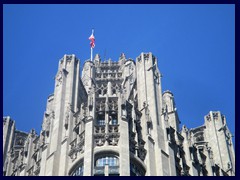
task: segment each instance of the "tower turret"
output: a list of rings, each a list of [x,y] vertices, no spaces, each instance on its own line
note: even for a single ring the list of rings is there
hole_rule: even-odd
[[[151,53],[141,53],[141,55],[137,57],[136,62],[137,85],[138,93],[138,104],[139,108],[142,113],[141,120],[142,129],[142,133],[146,135],[144,139],[146,142],[146,149],[148,153],[145,161],[147,165],[147,175],[170,175],[171,171],[170,168],[170,159],[167,152],[167,146],[166,141],[162,141],[161,139],[166,139],[166,133],[165,126],[161,118],[162,102],[162,94],[160,76],[160,72],[158,68],[157,62],[157,58]],[[151,160],[155,159],[155,161]]]
[[[177,110],[174,99],[173,93],[168,90],[163,93],[163,108],[162,110],[164,114],[164,120],[167,121],[168,121],[168,125],[172,127],[176,130],[179,131],[179,126],[180,122],[178,116]]]
[[[209,145],[214,154],[213,158],[216,165],[230,175],[234,175],[235,173],[235,155],[233,146],[232,141],[232,135],[227,126],[225,116],[223,115],[218,111],[210,111],[210,113],[204,117],[205,121],[206,131],[206,138],[209,143]],[[219,170],[219,173],[221,173],[221,170]]]

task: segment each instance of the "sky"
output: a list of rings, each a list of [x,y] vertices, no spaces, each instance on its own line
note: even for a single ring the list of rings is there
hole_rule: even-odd
[[[76,5],[9,5],[3,5],[3,115],[12,117],[16,122],[17,129],[27,132],[34,128],[39,134],[48,96],[54,92],[54,78],[57,72],[58,62],[65,54],[74,54],[81,60],[81,69],[85,60],[90,58],[90,51],[89,38],[93,27],[95,31],[96,44],[93,54],[99,53],[102,59],[111,59],[116,62],[123,51],[127,58],[135,59],[142,52],[151,52],[158,58],[158,65],[162,75],[162,91],[170,90],[174,95],[181,126],[185,124],[188,128],[193,128],[204,124],[204,116],[211,111],[219,111],[226,116],[228,127],[234,136],[235,132],[235,4],[185,5],[164,4],[144,5],[106,5],[101,4],[95,5],[80,4]]]

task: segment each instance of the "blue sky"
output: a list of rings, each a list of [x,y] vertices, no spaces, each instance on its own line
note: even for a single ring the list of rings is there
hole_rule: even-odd
[[[3,5],[3,116],[9,115],[16,121],[17,129],[28,132],[33,128],[40,132],[41,125],[48,95],[52,94],[54,90],[54,78],[56,74],[59,60],[65,54],[75,54],[81,61],[81,66],[90,56],[89,36],[93,27],[95,30],[96,46],[93,54],[99,53],[102,58],[116,60],[123,51],[128,58],[134,59],[142,52],[152,52],[158,59],[159,69],[163,75],[162,82],[162,91],[169,90],[173,92],[181,122],[191,128],[202,125],[204,121],[204,116],[211,110],[220,111],[226,116],[228,125],[232,133],[235,134],[235,16],[234,5],[133,5],[25,5]]]

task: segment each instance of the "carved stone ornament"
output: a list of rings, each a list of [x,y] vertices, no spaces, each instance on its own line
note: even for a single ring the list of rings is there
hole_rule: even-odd
[[[216,120],[218,119],[218,113],[217,112],[213,112],[213,119]]]
[[[67,62],[71,62],[72,58],[72,55],[67,55],[66,58]]]
[[[42,131],[44,136],[47,135],[45,136],[49,136],[50,129],[51,123],[55,117],[54,111],[50,112],[49,114],[47,113],[45,113],[45,117],[42,127]]]
[[[56,79],[56,87],[60,86],[62,84],[63,78],[63,72],[64,71],[60,70],[57,75],[55,79]]]
[[[135,139],[136,133],[132,132],[130,132],[129,143],[130,147],[130,151],[135,154],[136,148],[137,143]]]
[[[145,160],[146,154],[147,153],[146,148],[145,150],[143,146],[140,146],[138,150],[138,156],[143,162]]]
[[[141,62],[141,56],[140,56],[137,58],[138,62]]]
[[[211,118],[209,113],[206,117],[207,121],[211,121]]]
[[[96,144],[96,146],[103,146],[105,143],[107,141],[109,145],[115,146],[118,145],[119,137],[120,137],[120,133],[118,131],[118,125],[110,125],[109,128],[108,133],[105,133],[105,127],[96,126],[95,129],[94,139]]]
[[[67,130],[68,126],[68,125],[72,110],[72,106],[69,102],[68,104],[65,115],[65,121],[64,125]]]
[[[148,60],[149,58],[149,54],[147,53],[148,54],[144,54],[144,60]]]
[[[94,136],[95,142],[97,146],[103,146],[106,140],[106,136],[105,133],[98,133],[100,134],[95,134]]]
[[[24,156],[24,148],[21,148],[19,155],[20,157],[20,164],[24,163],[23,162]]]
[[[82,154],[84,152],[85,136],[85,132],[83,131],[79,136],[79,141],[77,144],[76,138],[71,144],[70,142],[71,148],[68,154],[73,161],[77,158],[78,153]]]

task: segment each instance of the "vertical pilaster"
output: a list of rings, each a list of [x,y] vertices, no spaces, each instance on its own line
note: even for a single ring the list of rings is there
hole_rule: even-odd
[[[125,95],[120,95],[120,93],[118,93],[118,112],[119,126],[120,136],[119,141],[119,145],[118,145],[120,150],[119,151],[120,169],[120,176],[130,176],[130,168],[129,143],[129,131],[126,108],[126,102],[124,97],[123,96]]]
[[[43,176],[46,175],[46,170],[47,156],[47,146],[43,146],[45,147],[42,147],[42,155],[41,164],[40,167],[41,165],[39,176]]]
[[[226,134],[225,134],[228,128],[226,122],[224,118],[219,111],[214,112],[210,111],[210,112],[205,118],[206,131],[207,139],[208,143],[209,141],[209,146],[210,146],[213,152],[214,156],[214,162],[221,168],[225,171],[227,171],[229,168],[229,163],[231,167],[232,162],[229,151],[229,148],[226,139],[227,139]],[[219,155],[214,155],[217,154]]]
[[[75,55],[64,55],[64,58],[60,60],[59,65],[59,69],[56,76],[55,81],[54,101],[53,108],[54,116],[51,120],[51,126],[49,147],[48,151],[47,160],[46,174],[51,175],[63,175],[69,173],[67,172],[69,141],[69,137],[71,133],[70,128],[72,129],[73,114],[76,109],[75,105],[77,104],[77,91],[79,83],[77,82],[80,80],[79,67],[79,60],[76,59]],[[61,164],[61,166],[58,165]]]
[[[7,157],[7,154],[10,150],[13,144],[13,141],[15,129],[15,123],[8,115],[7,117],[3,117],[3,166],[5,162]]]
[[[157,61],[155,57],[150,53],[142,53],[136,60],[137,82],[138,96],[138,100],[139,108],[142,112],[141,124],[143,128],[143,136],[146,143],[147,152],[154,152],[154,157],[152,153],[147,153],[146,159],[145,161],[147,165],[148,171],[147,169],[148,175],[163,175],[164,169],[162,168],[167,168],[167,166],[163,166],[163,164],[169,164],[169,162],[162,162],[164,161],[168,161],[168,155],[166,154],[166,150],[165,143],[167,142],[162,141],[165,135],[164,132],[164,127],[161,117],[162,102],[160,77],[160,73],[157,66]],[[152,132],[150,137],[148,134],[148,128],[146,120],[150,118],[152,126]],[[149,115],[144,113],[146,108],[150,109],[149,110]],[[158,168],[155,166],[158,165]]]
[[[88,101],[87,99],[88,105],[88,115],[87,119],[85,123],[85,136],[84,155],[84,171],[83,175],[86,176],[91,176],[93,175],[94,163],[93,151],[94,143],[93,139],[94,131],[95,110],[96,109],[95,104],[95,84],[94,80],[95,76],[95,66],[93,62],[91,61],[86,61],[83,67],[82,79],[83,83],[88,95]],[[97,61],[99,58],[97,55],[95,58]]]
[[[88,109],[89,113],[87,119],[85,123],[85,137],[84,156],[84,176],[91,176],[93,175],[94,163],[93,151],[94,143],[93,139],[94,137],[94,127],[95,111],[96,107],[94,102],[93,99],[95,99],[95,93],[93,88],[88,97]]]

